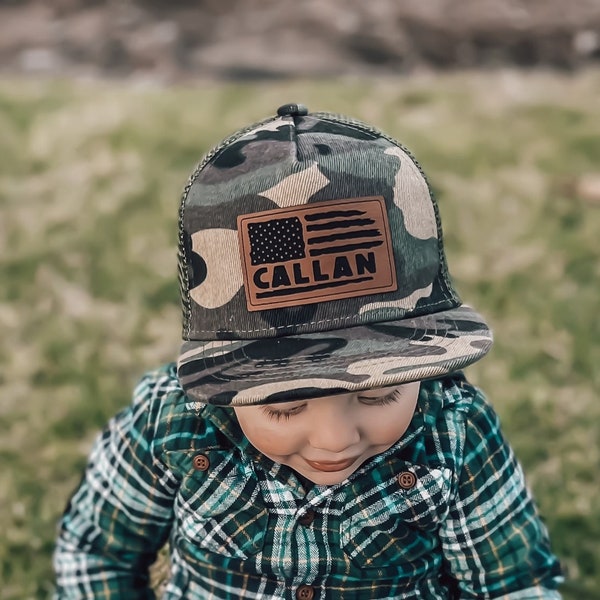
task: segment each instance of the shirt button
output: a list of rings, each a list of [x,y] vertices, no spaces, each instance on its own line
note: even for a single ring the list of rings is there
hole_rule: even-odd
[[[299,517],[298,521],[301,525],[306,526],[310,526],[313,522],[315,518],[316,514],[314,510],[310,509],[308,509],[303,515]]]
[[[210,462],[207,456],[203,454],[197,454],[193,459],[193,469],[200,471],[207,471],[210,465]]]
[[[297,600],[312,600],[315,595],[315,591],[313,587],[309,585],[303,585],[298,587],[296,591],[296,596]]]
[[[410,471],[406,471],[399,474],[398,479],[399,486],[405,490],[412,489],[416,485],[417,481],[416,475]]]

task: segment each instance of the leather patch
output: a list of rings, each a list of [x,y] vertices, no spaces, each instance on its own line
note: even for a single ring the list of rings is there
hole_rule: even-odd
[[[396,272],[392,245],[384,198],[379,196],[313,203],[239,216],[237,221],[244,281],[248,310],[253,311],[296,306],[397,290]]]

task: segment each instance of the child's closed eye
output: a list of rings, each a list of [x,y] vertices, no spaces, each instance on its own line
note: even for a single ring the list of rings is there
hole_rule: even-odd
[[[368,406],[381,406],[391,404],[400,400],[402,395],[399,389],[393,389],[390,393],[380,396],[370,397],[372,396],[358,396],[359,402]]]
[[[266,405],[262,407],[263,412],[271,419],[276,421],[285,420],[289,420],[293,416],[303,411],[306,405],[305,403],[286,408],[275,408],[270,405]]]

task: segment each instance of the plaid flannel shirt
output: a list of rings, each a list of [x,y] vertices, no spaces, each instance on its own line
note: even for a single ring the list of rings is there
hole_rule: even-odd
[[[170,540],[171,574],[163,599],[317,599],[462,598],[559,599],[560,568],[549,547],[548,536],[524,483],[522,471],[502,436],[496,415],[479,390],[469,385],[460,372],[444,379],[422,382],[417,411],[405,436],[387,451],[370,459],[341,484],[305,489],[293,471],[259,454],[242,435],[233,410],[190,402],[179,387],[173,364],[146,375],[136,388],[132,405],[114,418],[96,442],[83,481],[71,500],[62,519],[54,560],[57,577],[56,599],[154,599],[147,571],[161,546]]]

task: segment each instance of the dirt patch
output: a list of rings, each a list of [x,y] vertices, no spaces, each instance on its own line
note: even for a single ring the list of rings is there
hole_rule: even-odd
[[[270,78],[294,76],[407,73],[420,68],[492,68],[500,65],[545,66],[572,69],[600,60],[600,2],[596,0],[451,0],[369,0],[228,0],[174,1],[167,3],[157,0],[60,0],[23,2],[0,0],[0,72],[57,76],[121,77],[142,76],[167,82],[202,77],[239,78]]]

